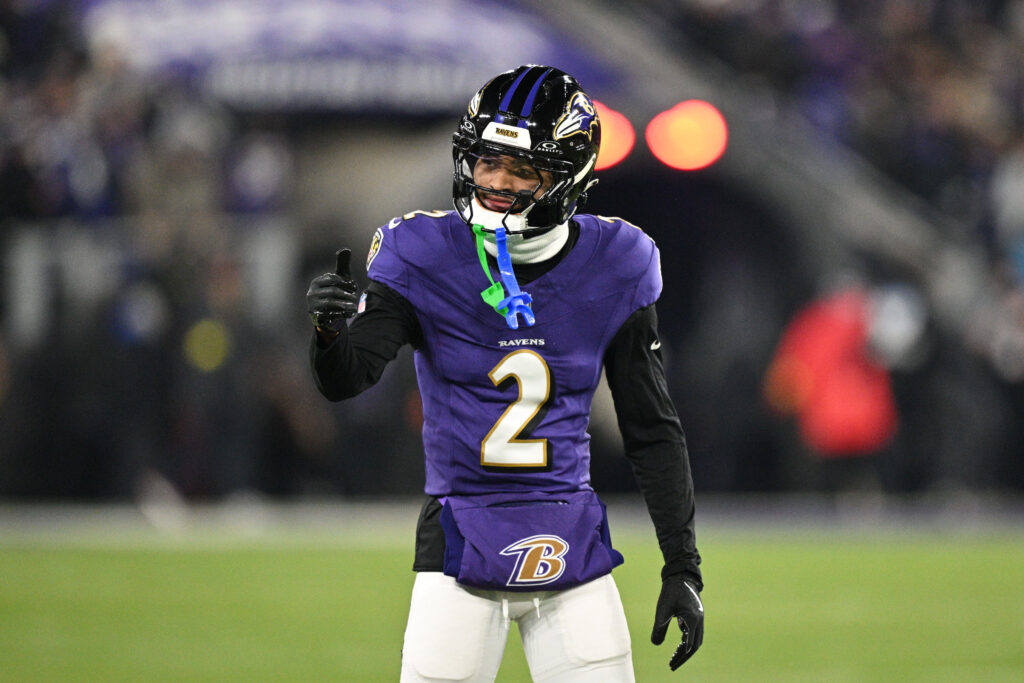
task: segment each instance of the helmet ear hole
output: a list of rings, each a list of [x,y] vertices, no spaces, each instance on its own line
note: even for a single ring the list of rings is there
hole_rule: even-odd
[[[584,194],[597,182],[593,177],[593,164],[600,147],[600,122],[592,101],[572,76],[555,68],[536,65],[525,65],[494,77],[475,94],[453,137],[453,158],[454,164],[453,197],[455,206],[464,220],[469,221],[470,202],[478,188],[473,180],[473,154],[485,151],[494,154],[520,158],[535,168],[551,174],[553,184],[540,196],[531,195],[524,204],[517,196],[516,207],[525,206],[519,213],[529,219],[526,231],[547,229],[566,222],[584,201]]]

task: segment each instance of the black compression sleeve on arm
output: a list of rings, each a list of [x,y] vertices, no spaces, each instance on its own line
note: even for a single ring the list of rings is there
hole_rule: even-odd
[[[366,305],[364,311],[351,320],[350,324],[325,346],[321,346],[318,335],[314,333],[310,346],[310,362],[316,385],[322,394],[331,401],[338,401],[355,396],[376,383],[380,378],[387,363],[394,359],[402,346],[409,343],[416,347],[422,338],[419,322],[411,305],[403,296],[382,283],[371,281],[366,290]]]
[[[696,547],[694,524],[694,493],[684,434],[667,387],[657,334],[657,315],[653,304],[635,312],[620,328],[605,354],[604,364],[626,453],[649,511],[664,559],[663,577],[682,573],[701,589],[700,557]]]

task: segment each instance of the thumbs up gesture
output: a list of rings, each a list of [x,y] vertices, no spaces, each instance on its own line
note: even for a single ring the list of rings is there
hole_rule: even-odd
[[[314,325],[321,331],[337,333],[345,324],[345,320],[354,316],[357,312],[359,289],[350,272],[351,250],[345,248],[336,252],[336,267],[334,272],[325,273],[313,279],[307,292],[307,308]]]

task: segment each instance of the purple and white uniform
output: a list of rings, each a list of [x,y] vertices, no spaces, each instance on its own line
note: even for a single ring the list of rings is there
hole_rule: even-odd
[[[518,623],[533,678],[584,676],[581,680],[633,680],[629,631],[611,571],[622,559],[611,547],[602,508],[590,484],[589,422],[592,397],[605,368],[629,459],[648,505],[669,570],[699,577],[692,539],[692,492],[682,432],[665,387],[658,353],[653,305],[662,289],[658,249],[642,231],[624,221],[584,214],[573,216],[575,237],[546,270],[533,270],[521,288],[531,295],[537,324],[514,329],[479,294],[491,283],[482,269],[473,232],[454,211],[409,213],[382,226],[374,236],[366,265],[370,282],[365,309],[333,342],[322,345],[314,335],[310,358],[318,387],[331,401],[348,398],[371,386],[402,345],[412,343],[423,408],[427,499],[417,528],[416,577],[403,648],[402,681],[494,680],[512,620]],[[565,502],[560,508],[544,507],[552,500]],[[516,505],[509,516],[499,508]]]
[[[417,527],[414,587],[403,646],[401,681],[411,683],[494,681],[512,620],[518,624],[531,677],[534,681],[634,681],[628,627],[611,571],[623,558],[611,547],[604,507],[591,487],[589,425],[592,399],[605,371],[626,456],[648,508],[665,561],[652,640],[656,643],[674,616],[686,619],[682,644],[669,664],[676,668],[699,647],[703,632],[699,562],[693,534],[693,492],[684,435],[665,382],[654,304],[662,289],[658,249],[642,231],[622,220],[576,213],[586,203],[602,141],[598,107],[571,75],[551,66],[526,64],[491,78],[471,99],[452,137],[454,212],[412,212],[381,227],[374,236],[367,262],[370,283],[357,302],[345,255],[339,251],[337,270],[312,280],[306,307],[317,329],[309,351],[317,387],[328,400],[345,400],[372,386],[403,345],[412,344],[422,405],[427,497]],[[510,308],[496,313],[495,299]],[[349,327],[337,324],[355,312]]]

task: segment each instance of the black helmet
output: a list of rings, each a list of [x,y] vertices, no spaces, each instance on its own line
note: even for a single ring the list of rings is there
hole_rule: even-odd
[[[571,75],[552,67],[533,65],[524,65],[495,77],[481,88],[472,99],[453,137],[454,180],[453,193],[455,207],[466,223],[473,224],[472,198],[478,187],[473,181],[473,168],[478,157],[490,155],[509,155],[525,160],[531,167],[553,174],[553,185],[538,198],[528,192],[507,195],[515,200],[504,217],[516,212],[526,217],[526,224],[516,231],[507,222],[504,227],[515,232],[532,232],[549,229],[566,221],[585,202],[587,189],[597,181],[592,178],[600,144],[600,124],[593,102]]]

